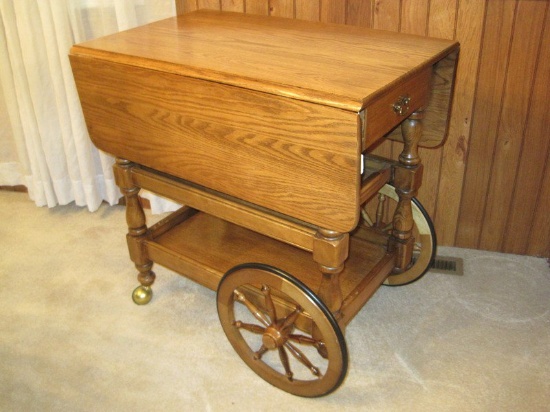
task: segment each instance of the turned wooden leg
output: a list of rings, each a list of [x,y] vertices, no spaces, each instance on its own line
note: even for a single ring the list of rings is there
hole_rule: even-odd
[[[313,254],[313,259],[317,263],[322,274],[322,281],[318,292],[318,296],[338,319],[343,299],[340,285],[339,274],[344,270],[344,263],[348,256],[349,252],[349,234],[344,234],[329,230],[319,229],[314,239]]]
[[[412,234],[414,222],[412,212],[412,198],[416,196],[419,188],[421,185],[423,168],[418,152],[418,146],[422,133],[422,121],[424,114],[423,110],[418,110],[410,115],[401,125],[402,133],[404,141],[404,147],[402,152],[399,156],[399,164],[394,171],[394,185],[399,198],[397,208],[394,214],[392,236],[390,240],[390,250],[396,251],[396,265],[394,270],[395,274],[404,271],[411,265],[414,243],[414,238]]]
[[[152,299],[152,291],[151,286],[155,279],[155,275],[152,269],[153,262],[148,258],[143,242],[147,236],[146,218],[138,196],[140,188],[133,183],[131,175],[132,163],[123,159],[116,159],[115,174],[117,183],[125,197],[126,205],[126,219],[129,230],[127,236],[127,240],[130,257],[134,263],[139,272],[138,279],[141,285],[135,289],[132,296],[135,303],[141,305],[146,304]]]

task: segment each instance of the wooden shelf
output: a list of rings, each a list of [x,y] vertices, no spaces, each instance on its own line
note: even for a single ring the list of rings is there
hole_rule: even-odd
[[[320,287],[321,273],[312,258],[311,253],[210,215],[185,208],[178,214],[165,221],[163,225],[173,225],[167,230],[162,228],[161,222],[151,232],[151,238],[145,242],[149,257],[155,262],[177,272],[210,289],[216,290],[219,282],[224,273],[236,265],[248,262],[265,263],[279,268],[291,274],[299,279],[316,293]],[[340,276],[340,280],[344,301],[340,319],[343,324],[347,324],[376,290],[389,273],[393,264],[393,257],[387,254],[385,248],[368,242],[358,237],[352,237],[350,244],[350,255],[346,263],[346,267]]]
[[[364,165],[364,170],[362,174],[362,179],[359,202],[361,205],[374,196],[384,185],[390,181],[391,176],[392,162],[387,159],[371,155],[366,155],[363,157]]]

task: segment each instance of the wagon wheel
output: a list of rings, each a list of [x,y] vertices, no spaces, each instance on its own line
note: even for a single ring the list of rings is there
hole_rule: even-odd
[[[273,385],[285,391],[299,396],[314,397],[325,395],[337,389],[342,382],[347,372],[348,358],[344,337],[333,315],[321,300],[304,284],[285,272],[267,265],[250,263],[237,266],[228,271],[219,283],[217,294],[217,305],[220,321],[226,335],[235,350],[247,365],[262,378]],[[316,332],[312,334],[299,329],[311,330],[312,324]]]
[[[413,263],[408,269],[403,272],[390,275],[384,283],[385,285],[398,286],[411,283],[421,278],[430,268],[435,258],[437,241],[434,226],[429,216],[419,201],[415,197],[412,200],[412,210],[414,226],[413,229],[413,235],[415,239],[413,254]],[[369,202],[362,208],[361,212],[363,220],[363,224],[376,230],[389,234],[393,227],[392,220],[396,205],[399,199],[394,186],[387,184],[379,191],[378,198],[378,202]]]

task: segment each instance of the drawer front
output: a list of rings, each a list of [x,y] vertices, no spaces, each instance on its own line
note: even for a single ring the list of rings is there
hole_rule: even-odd
[[[419,144],[422,147],[437,147],[443,144],[447,138],[450,115],[451,104],[453,93],[455,74],[457,62],[457,51],[447,56],[438,62],[433,67],[431,82],[431,89],[429,99],[423,121],[423,132]],[[401,130],[398,128],[386,137],[392,140],[403,141]]]
[[[103,151],[316,225],[338,231],[351,231],[358,222],[358,194],[360,178],[359,143],[357,114],[320,105],[164,72],[123,65],[80,56],[71,56],[71,62],[90,136],[96,146]]]
[[[430,67],[411,77],[403,82],[393,85],[382,93],[368,104],[365,109],[366,127],[364,128],[363,145],[364,150],[376,142],[399,124],[418,108],[424,107],[428,104],[430,92],[430,84],[432,68]],[[407,98],[408,102],[404,101]]]

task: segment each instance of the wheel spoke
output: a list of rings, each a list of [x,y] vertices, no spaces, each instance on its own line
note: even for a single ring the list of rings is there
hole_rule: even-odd
[[[299,334],[289,334],[288,339],[289,339],[297,343],[314,346],[318,344],[319,342],[311,337]]]
[[[314,346],[317,350],[320,355],[321,356],[326,359],[328,358],[328,354],[324,342],[314,339],[310,337],[299,334],[289,334],[288,339],[301,344]]]
[[[285,318],[282,324],[281,329],[282,330],[284,330],[294,325],[298,317],[303,311],[301,307],[297,306],[295,310]]]
[[[253,324],[245,323],[241,321],[234,321],[234,326],[238,328],[243,329],[256,334],[262,334],[265,332],[266,328]]]
[[[256,319],[267,327],[270,326],[271,323],[267,316],[262,312],[239,291],[235,289],[234,291],[234,295],[238,301],[244,304]]]
[[[289,381],[293,381],[293,374],[290,368],[290,364],[289,361],[288,356],[283,346],[279,346],[281,347],[278,347],[279,356],[285,370],[285,373]]]
[[[264,354],[268,351],[268,348],[264,345],[262,343],[262,345],[258,351],[254,352],[254,359],[256,360],[260,360]]]
[[[369,227],[373,227],[374,225],[374,223],[372,219],[364,207],[361,210],[361,215],[364,221]]]
[[[328,351],[326,346],[324,342],[319,341],[317,345],[315,345],[316,348],[320,356],[324,358],[325,359],[329,359]]]
[[[285,346],[296,359],[310,370],[312,374],[321,379],[322,375],[320,371],[317,367],[313,365],[303,352],[302,352],[296,347],[289,342],[285,342]]]
[[[276,310],[271,296],[271,289],[266,285],[262,285],[261,289],[265,297],[265,301],[266,309],[270,318],[274,324],[277,320]]]
[[[378,202],[376,213],[376,227],[381,227],[384,220],[385,212],[385,204],[386,196],[380,193],[378,196],[379,204]]]

